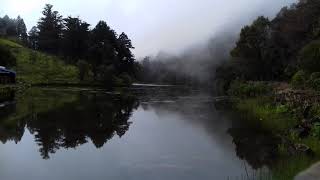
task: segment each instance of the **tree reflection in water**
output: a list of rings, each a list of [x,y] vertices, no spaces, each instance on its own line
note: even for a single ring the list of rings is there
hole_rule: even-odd
[[[132,95],[110,95],[103,93],[74,92],[70,93],[55,91],[45,91],[36,89],[29,92],[18,100],[16,104],[5,107],[9,110],[1,112],[0,131],[0,140],[4,143],[13,140],[17,143],[20,141],[26,128],[34,135],[36,143],[38,144],[41,155],[44,159],[49,159],[51,154],[55,153],[59,148],[74,148],[86,143],[90,139],[97,148],[103,147],[105,143],[116,135],[122,137],[128,130],[131,123],[129,120],[133,110],[138,107],[138,101]]]
[[[265,166],[269,167],[273,165],[277,161],[278,157],[278,144],[280,143],[280,139],[265,131],[260,130],[252,128],[248,129],[249,128],[231,128],[227,131],[233,138],[233,143],[235,144],[237,156],[241,159],[246,160],[250,164],[253,169],[259,169]]]

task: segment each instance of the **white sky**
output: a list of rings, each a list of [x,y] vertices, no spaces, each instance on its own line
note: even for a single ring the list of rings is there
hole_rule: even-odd
[[[42,9],[47,2],[53,5],[55,10],[59,11],[65,18],[70,15],[77,16],[94,26],[99,20],[105,20],[119,34],[124,31],[128,34],[136,48],[134,52],[138,58],[148,55],[153,55],[161,51],[172,53],[177,53],[190,46],[204,41],[213,36],[215,32],[223,30],[224,26],[236,22],[242,25],[251,21],[255,16],[262,15],[272,16],[284,6],[297,1],[298,0],[88,0],[0,0],[0,16],[7,14],[11,17],[16,17],[20,15],[23,17],[29,29],[36,24],[41,15]]]

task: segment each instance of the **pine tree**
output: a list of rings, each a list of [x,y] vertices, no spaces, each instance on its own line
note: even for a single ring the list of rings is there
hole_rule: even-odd
[[[39,49],[48,52],[53,53],[57,53],[59,52],[62,33],[63,27],[63,21],[62,16],[57,12],[59,11],[54,11],[52,10],[53,6],[49,4],[46,4],[44,9],[42,13],[44,15],[43,16],[38,23],[39,35],[38,39]]]
[[[135,49],[134,48],[131,41],[125,33],[124,32],[118,37],[117,42],[118,40],[118,47],[117,52],[118,50],[118,55],[120,66],[120,71],[122,71],[132,73],[134,61],[134,56],[131,51],[131,49]]]
[[[80,59],[84,59],[88,48],[89,38],[90,33],[89,28],[89,24],[83,21],[78,18],[69,17],[65,19],[64,20],[65,29],[63,32],[63,49],[64,55],[70,58],[71,58],[72,62],[70,63],[75,63]]]
[[[29,45],[32,49],[37,50],[38,48],[38,41],[39,31],[37,27],[35,25],[29,32]]]
[[[89,52],[89,63],[90,63],[92,67],[92,71],[94,75],[94,79],[97,80],[98,73],[100,68],[101,70],[103,66],[106,67],[111,65],[115,63],[116,51],[117,40],[117,36],[114,30],[113,30],[108,26],[106,22],[102,21],[100,21],[92,31],[91,36],[91,40]]]
[[[23,19],[19,16],[18,15],[16,22],[17,20],[17,33],[18,37],[22,42],[26,44],[27,42],[27,29]]]

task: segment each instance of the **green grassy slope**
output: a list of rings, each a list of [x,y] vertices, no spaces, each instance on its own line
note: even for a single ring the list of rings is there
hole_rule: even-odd
[[[79,83],[78,74],[78,68],[74,66],[65,64],[60,58],[42,53],[32,50],[9,40],[4,39],[0,39],[0,45],[8,47],[16,58],[17,60],[17,65],[14,69],[17,73],[17,81],[20,83],[25,83],[33,85],[40,84],[74,84]]]

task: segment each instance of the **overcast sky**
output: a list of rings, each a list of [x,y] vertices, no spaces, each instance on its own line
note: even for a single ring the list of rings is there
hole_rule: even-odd
[[[161,51],[172,53],[176,53],[192,45],[203,42],[213,36],[215,32],[222,31],[225,26],[234,23],[243,24],[248,23],[256,16],[260,15],[273,16],[283,7],[297,1],[298,0],[0,0],[0,16],[7,14],[11,17],[15,17],[20,14],[25,19],[28,29],[35,25],[41,15],[42,9],[46,3],[54,4],[54,9],[58,11],[64,16],[78,16],[89,23],[93,26],[100,20],[105,20],[114,29],[119,33],[126,32],[132,40],[135,47],[135,55],[139,58],[148,55],[153,55]]]

